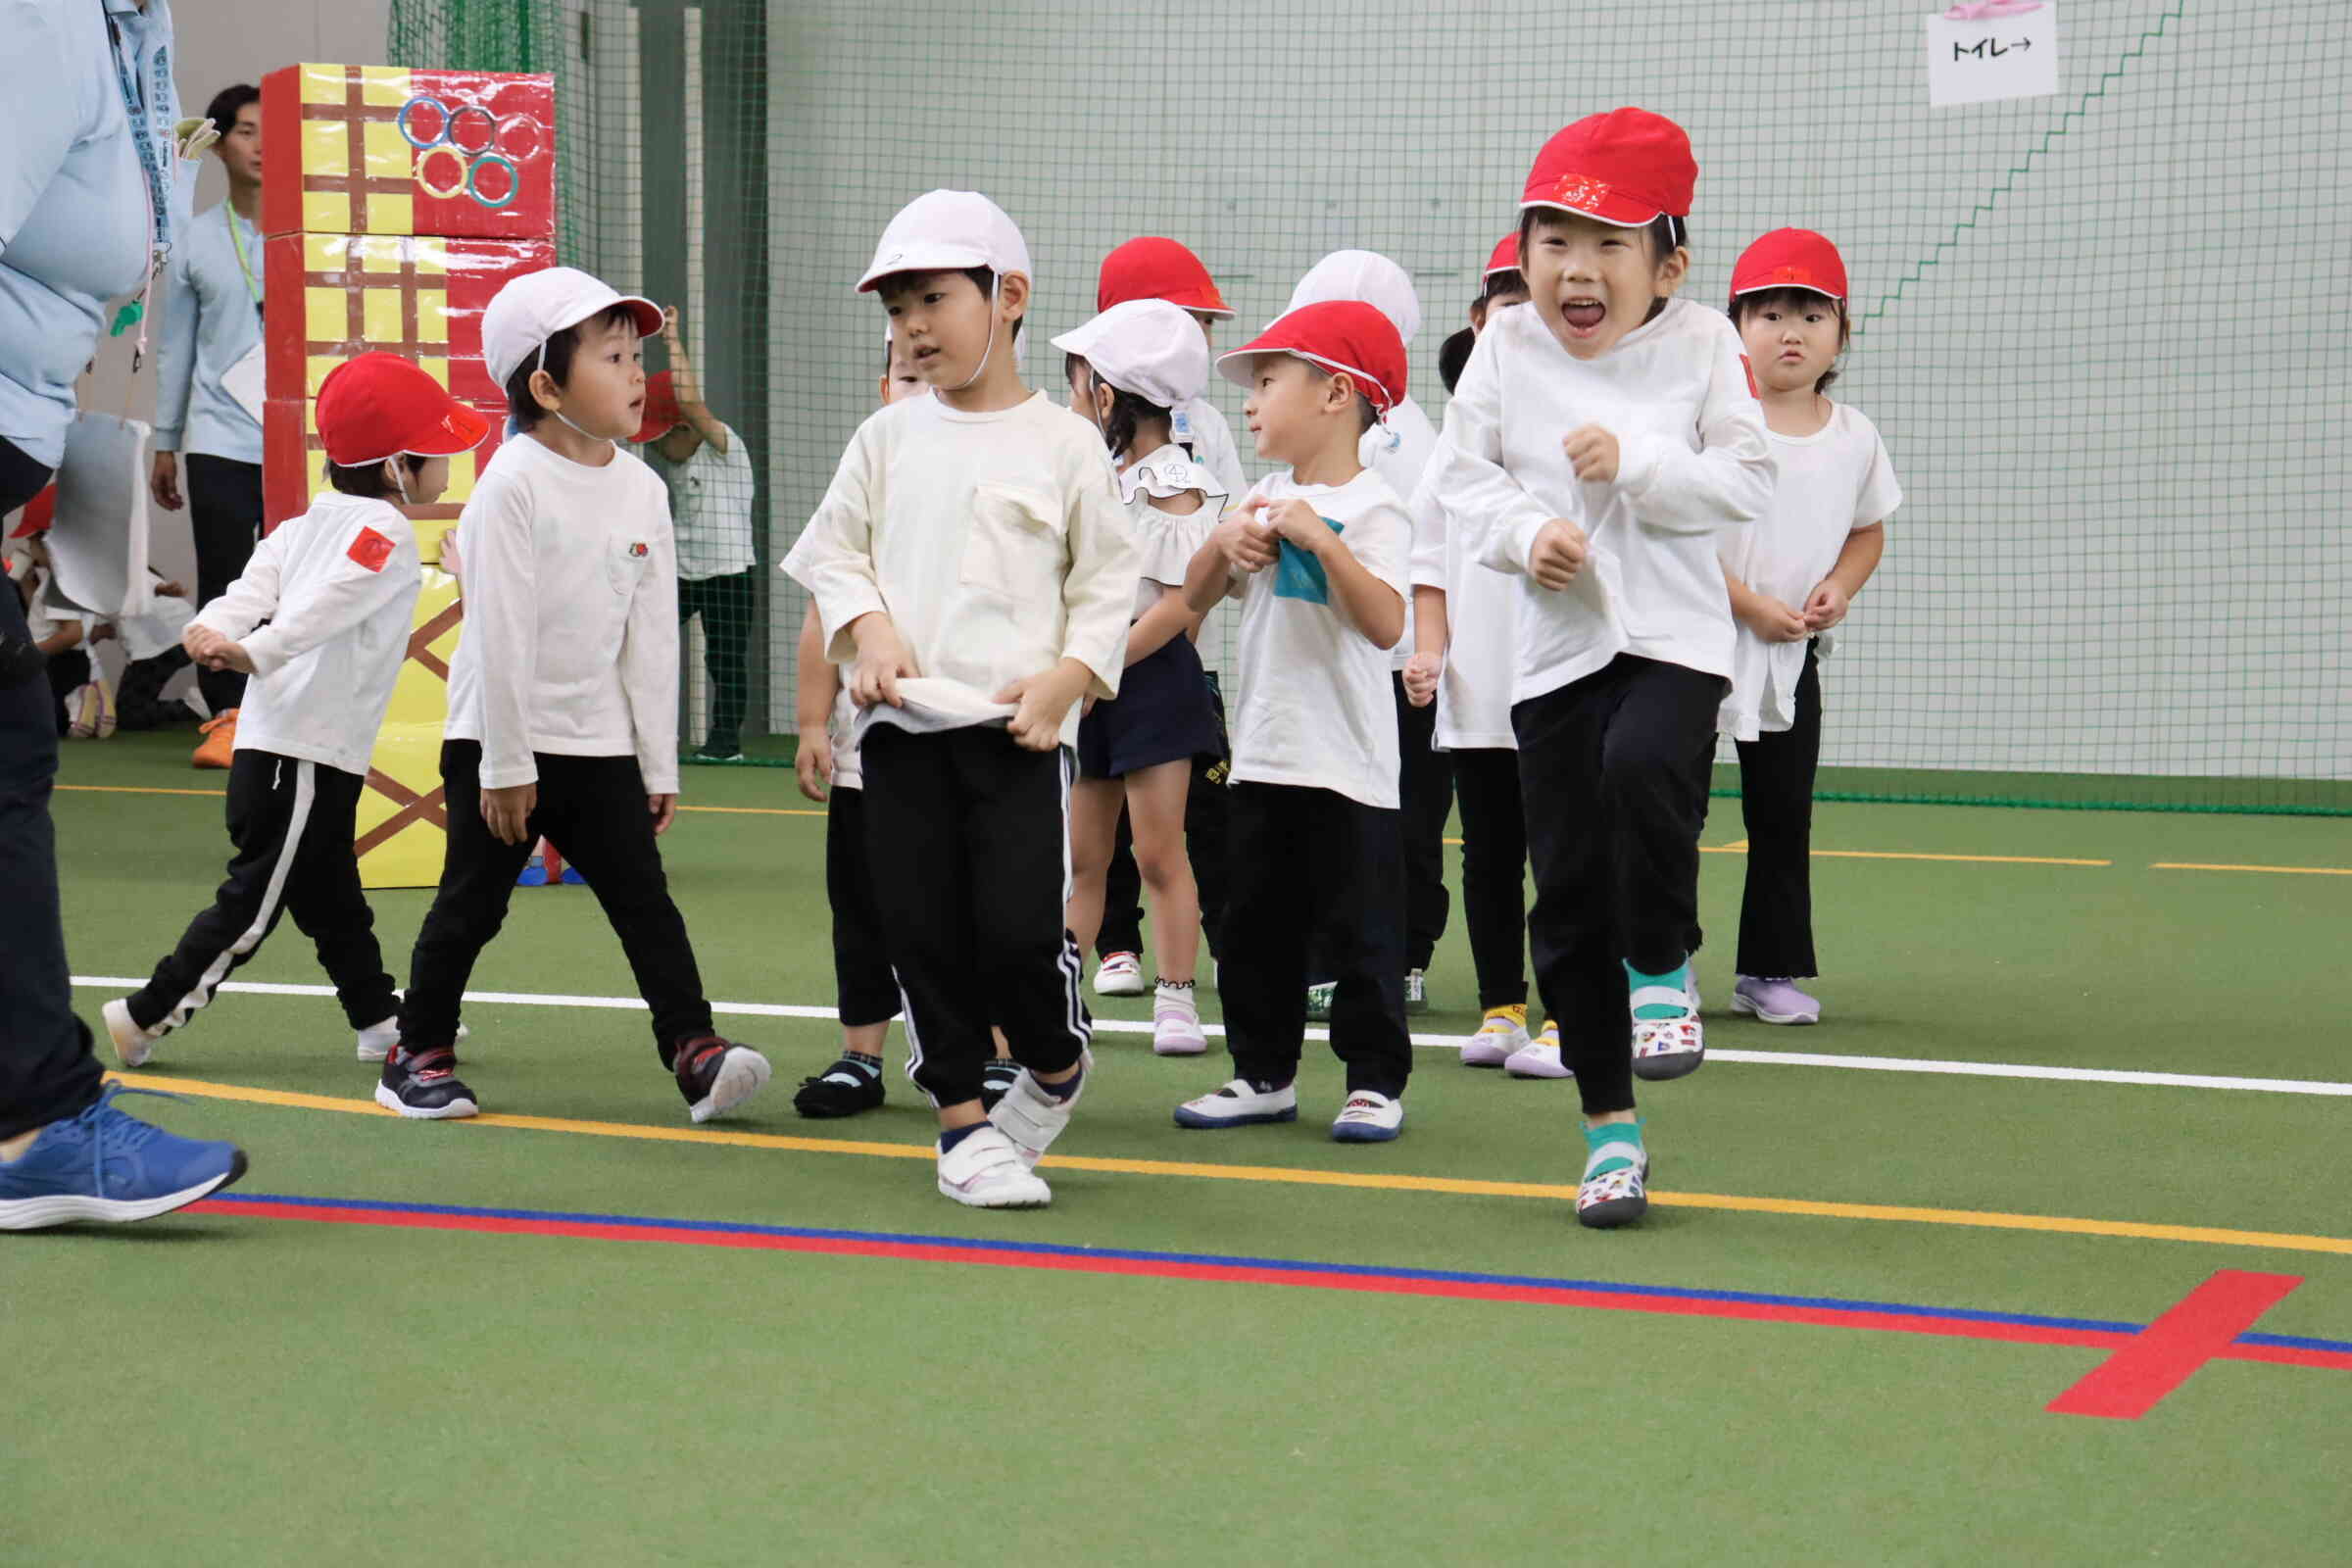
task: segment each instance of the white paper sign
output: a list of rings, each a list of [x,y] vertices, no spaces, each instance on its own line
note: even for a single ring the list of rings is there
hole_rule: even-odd
[[[2058,91],[2058,40],[2055,6],[2044,4],[2015,15],[1984,15],[1965,22],[1940,14],[1926,18],[1930,98],[1932,107],[2053,95]],[[1995,4],[1963,8],[1993,13],[2010,8]]]

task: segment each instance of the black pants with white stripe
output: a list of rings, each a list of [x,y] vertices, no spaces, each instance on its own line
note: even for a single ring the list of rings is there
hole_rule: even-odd
[[[502,928],[519,875],[542,835],[583,875],[615,934],[651,1014],[656,1047],[664,1069],[672,1066],[679,1043],[712,1033],[712,1019],[682,915],[669,895],[637,759],[535,754],[537,801],[519,844],[506,844],[492,834],[480,810],[480,743],[446,740],[441,761],[448,825],[443,872],[435,898],[417,936],[401,1014],[401,1043],[412,1052],[452,1047],[459,1024],[461,1001],[478,956]]]
[[[1806,978],[1817,974],[1810,901],[1810,823],[1823,729],[1817,646],[1809,646],[1794,696],[1795,711],[1790,729],[1738,743],[1743,823],[1749,840],[1737,961],[1739,974],[1769,978]]]
[[[1091,1020],[1080,998],[1081,956],[1064,923],[1069,885],[1068,798],[1074,762],[1066,747],[1043,754],[1018,747],[1002,727],[975,727],[919,735],[880,722],[866,728],[860,750],[868,872],[904,1001],[911,1079],[937,1106],[979,1100],[984,1067],[995,1054],[989,1026],[1002,1026],[1014,1060],[1042,1075],[1067,1071],[1091,1039]]]
[[[1229,789],[1227,946],[1218,983],[1237,1076],[1280,1083],[1294,1079],[1301,1054],[1310,943],[1337,982],[1331,1011],[1330,1046],[1347,1066],[1347,1088],[1399,1096],[1411,1071],[1411,1047],[1404,1014],[1405,907],[1402,834],[1397,810],[1374,808],[1328,790],[1242,781]]]
[[[1717,711],[1729,684],[1720,676],[1631,655],[1619,655],[1610,664],[1568,685],[1516,704],[1512,710],[1537,899],[1530,920],[1531,949],[1541,999],[1560,1027],[1563,1055],[1575,1074],[1588,1116],[1634,1108],[1627,962],[1652,975],[1676,970],[1701,943],[1697,914],[1698,840],[1704,823]]]
[[[131,1017],[142,1029],[178,1029],[211,1001],[220,983],[253,956],[286,913],[312,941],[355,1030],[382,1024],[398,1011],[393,979],[385,970],[354,853],[355,813],[365,780],[355,773],[263,751],[236,750],[228,777],[225,819],[235,852],[212,905],[193,919],[173,952],[158,963],[148,984],[126,1001]]]

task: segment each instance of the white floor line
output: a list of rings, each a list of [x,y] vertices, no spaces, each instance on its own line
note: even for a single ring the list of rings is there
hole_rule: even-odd
[[[1711,1061],[1855,1070],[2249,1092],[2298,1096],[2352,1098],[2352,1082],[2203,1075],[2147,1071],[1715,1048],[1707,1053]],[[509,992],[466,992],[464,1001],[477,1003],[643,1011],[646,1004],[635,998]],[[712,1003],[713,1014],[832,1021],[837,1013],[830,1007],[771,1004]],[[218,988],[221,993],[332,998],[331,986],[230,981]],[[74,986],[125,994],[140,989],[146,981],[127,977],[73,976]],[[1149,1035],[1153,1026],[1146,1021],[1097,1017],[1094,1026],[1104,1033]],[[1411,1043],[1426,1050],[1457,1050],[1463,1036],[1448,1034],[1413,1034]],[[1328,1040],[1328,1030],[1309,1026],[1308,1040]],[[1222,1026],[1203,1022],[1204,1035],[1223,1036]]]

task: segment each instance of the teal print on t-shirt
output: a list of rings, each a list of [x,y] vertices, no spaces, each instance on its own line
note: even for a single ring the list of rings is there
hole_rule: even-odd
[[[1280,542],[1274,590],[1277,597],[1292,598],[1326,606],[1330,603],[1326,570],[1318,559],[1285,539]],[[1344,524],[1328,517],[1322,519],[1335,534],[1345,534]]]

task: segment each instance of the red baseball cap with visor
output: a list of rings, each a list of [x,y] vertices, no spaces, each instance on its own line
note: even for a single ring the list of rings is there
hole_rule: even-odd
[[[1222,319],[1234,317],[1204,265],[1188,247],[1169,237],[1145,236],[1129,240],[1113,249],[1103,260],[1099,274],[1097,311],[1101,312],[1134,299],[1156,299]]]
[[[1250,385],[1250,360],[1265,354],[1288,354],[1331,371],[1350,374],[1361,391],[1383,416],[1404,396],[1408,370],[1405,345],[1395,324],[1382,311],[1362,301],[1337,300],[1305,305],[1279,318],[1249,343],[1218,357],[1218,368],[1228,379],[1245,386]]]
[[[1779,228],[1760,237],[1743,252],[1735,266],[1730,290],[1733,299],[1748,293],[1781,289],[1797,289],[1819,293],[1842,302],[1848,295],[1848,280],[1841,257],[1833,243],[1817,232],[1795,228]]]
[[[1687,133],[1671,120],[1644,110],[1627,107],[1588,117],[1556,132],[1539,151],[1525,183],[1520,209],[1554,207],[1621,227],[1641,227],[1663,216],[1688,218],[1698,173]]]
[[[683,416],[676,395],[673,372],[667,369],[648,375],[640,428],[631,439],[636,444],[648,443],[662,436],[681,421]]]
[[[487,419],[454,398],[422,368],[403,357],[385,352],[372,352],[356,357],[330,371],[320,384],[315,404],[315,420],[329,462],[339,466],[363,466],[404,455],[442,457],[468,451],[479,445],[491,432]]]
[[[1506,236],[1496,244],[1481,275],[1483,280],[1501,272],[1521,270],[1522,265],[1518,235],[1514,233]]]

